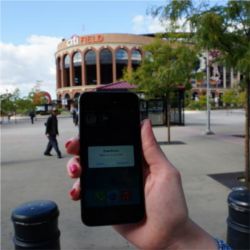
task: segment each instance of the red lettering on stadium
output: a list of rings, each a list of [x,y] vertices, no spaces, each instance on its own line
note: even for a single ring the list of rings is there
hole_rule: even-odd
[[[80,37],[80,44],[87,44],[100,43],[104,41],[104,36],[102,35],[93,35],[91,36],[84,36]]]
[[[94,44],[98,43],[102,43],[104,40],[104,35],[98,34],[96,35],[83,36],[73,35],[70,39],[66,40],[64,39],[61,41],[63,42],[58,45],[58,49],[63,49],[69,47],[83,45]]]

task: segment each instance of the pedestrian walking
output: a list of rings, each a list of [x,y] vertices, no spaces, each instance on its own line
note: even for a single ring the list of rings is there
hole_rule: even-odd
[[[74,118],[72,119],[74,119],[74,123],[76,127],[78,124],[78,110],[76,107],[73,112],[74,112],[74,116],[73,114]]]
[[[29,115],[31,120],[31,124],[34,124],[35,112],[36,111],[32,110],[29,112]]]
[[[56,137],[59,135],[58,128],[57,111],[54,109],[53,109],[50,116],[48,118],[46,123],[45,124],[46,128],[46,132],[45,133],[48,138],[49,142],[48,143],[46,149],[44,153],[45,156],[52,156],[50,152],[51,152],[52,148],[56,151],[58,158],[62,158],[61,153],[59,149],[57,139]]]
[[[72,106],[71,113],[72,114],[73,122],[75,125],[76,127],[78,124],[78,109],[76,107]]]

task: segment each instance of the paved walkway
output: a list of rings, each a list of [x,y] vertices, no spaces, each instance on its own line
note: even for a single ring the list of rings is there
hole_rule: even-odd
[[[134,249],[126,241],[109,227],[89,228],[84,226],[80,221],[80,203],[70,201],[67,194],[71,187],[73,181],[68,179],[66,173],[66,163],[70,157],[65,153],[64,146],[65,141],[78,133],[71,118],[59,118],[59,143],[64,159],[57,159],[56,154],[52,157],[44,157],[43,154],[47,141],[44,135],[44,119],[38,119],[33,126],[29,121],[20,123],[1,126],[2,133],[1,164],[2,186],[1,219],[1,228],[2,244],[1,249],[5,250],[14,249],[12,241],[13,233],[13,228],[10,220],[11,210],[23,202],[40,199],[49,199],[55,201],[58,205],[60,210],[59,225],[61,232],[61,250],[110,249]],[[232,135],[242,135],[244,131],[244,112],[239,110],[234,112],[222,111],[212,111],[211,118],[211,127],[215,134],[209,136],[203,135],[206,128],[206,112],[186,112],[186,127],[171,127],[171,135],[173,143],[170,145],[166,144],[167,132],[166,127],[155,127],[154,132],[163,150],[168,157],[177,167],[181,173],[185,192],[191,218],[213,235],[226,240],[227,199],[230,189],[208,176],[210,174],[244,171],[244,139]]]

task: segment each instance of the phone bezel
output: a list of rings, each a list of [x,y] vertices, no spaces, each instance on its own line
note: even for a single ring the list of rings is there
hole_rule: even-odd
[[[83,168],[82,175],[80,179],[82,194],[84,197],[85,181],[86,175],[84,175],[84,171],[88,171],[86,166],[87,166],[86,156],[87,152],[86,148],[88,147],[84,141],[81,124],[84,118],[80,116],[83,108],[86,103],[91,106],[96,107],[96,100],[98,99],[99,106],[103,102],[109,102],[117,105],[125,100],[130,104],[128,105],[133,105],[137,113],[137,118],[135,122],[136,134],[135,142],[134,146],[138,154],[136,160],[138,164],[135,165],[140,173],[140,176],[138,185],[141,201],[139,204],[123,205],[119,206],[95,207],[87,207],[82,197],[81,202],[81,215],[83,223],[89,226],[109,225],[120,224],[132,223],[136,223],[140,221],[144,218],[145,214],[144,193],[143,180],[142,157],[141,141],[140,130],[140,120],[139,99],[136,94],[129,92],[85,92],[80,96],[79,103],[79,108],[80,120],[79,124],[80,140],[80,161]],[[110,169],[106,171],[113,171]]]

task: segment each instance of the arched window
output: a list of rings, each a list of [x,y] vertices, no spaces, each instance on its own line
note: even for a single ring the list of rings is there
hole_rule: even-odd
[[[73,56],[74,74],[74,86],[78,86],[81,85],[82,81],[82,69],[81,65],[82,61],[81,54],[80,52],[76,52]]]
[[[125,68],[127,68],[128,62],[128,54],[126,50],[124,49],[118,49],[116,52],[116,79],[118,79],[122,78],[123,74],[124,67]]]
[[[77,104],[78,104],[78,100],[80,96],[80,92],[79,94],[78,92],[74,94],[74,100],[76,103]]]
[[[85,55],[85,69],[86,81],[87,85],[90,85],[97,84],[97,79],[96,62],[96,55],[95,51],[91,50],[89,50]]]
[[[70,95],[67,93],[66,95],[65,93],[64,99],[65,99],[69,100],[70,99]]]
[[[61,59],[59,56],[57,59],[56,66],[57,74],[56,72],[57,76],[57,88],[61,88],[62,86],[61,71],[62,73],[61,63]]]
[[[69,109],[71,103],[70,96],[67,92],[64,96],[64,98],[62,100],[62,105],[68,108]]]
[[[63,79],[64,81],[63,86],[65,87],[69,87],[70,85],[70,56],[68,55],[67,54],[64,58],[63,63],[64,79]]]
[[[102,49],[100,53],[100,58],[101,76],[101,84],[107,84],[112,82],[113,80],[112,62],[112,52],[108,49]]]
[[[141,63],[142,57],[141,52],[138,50],[132,50],[131,57],[132,70],[133,68],[134,70],[138,68],[138,67]]]

